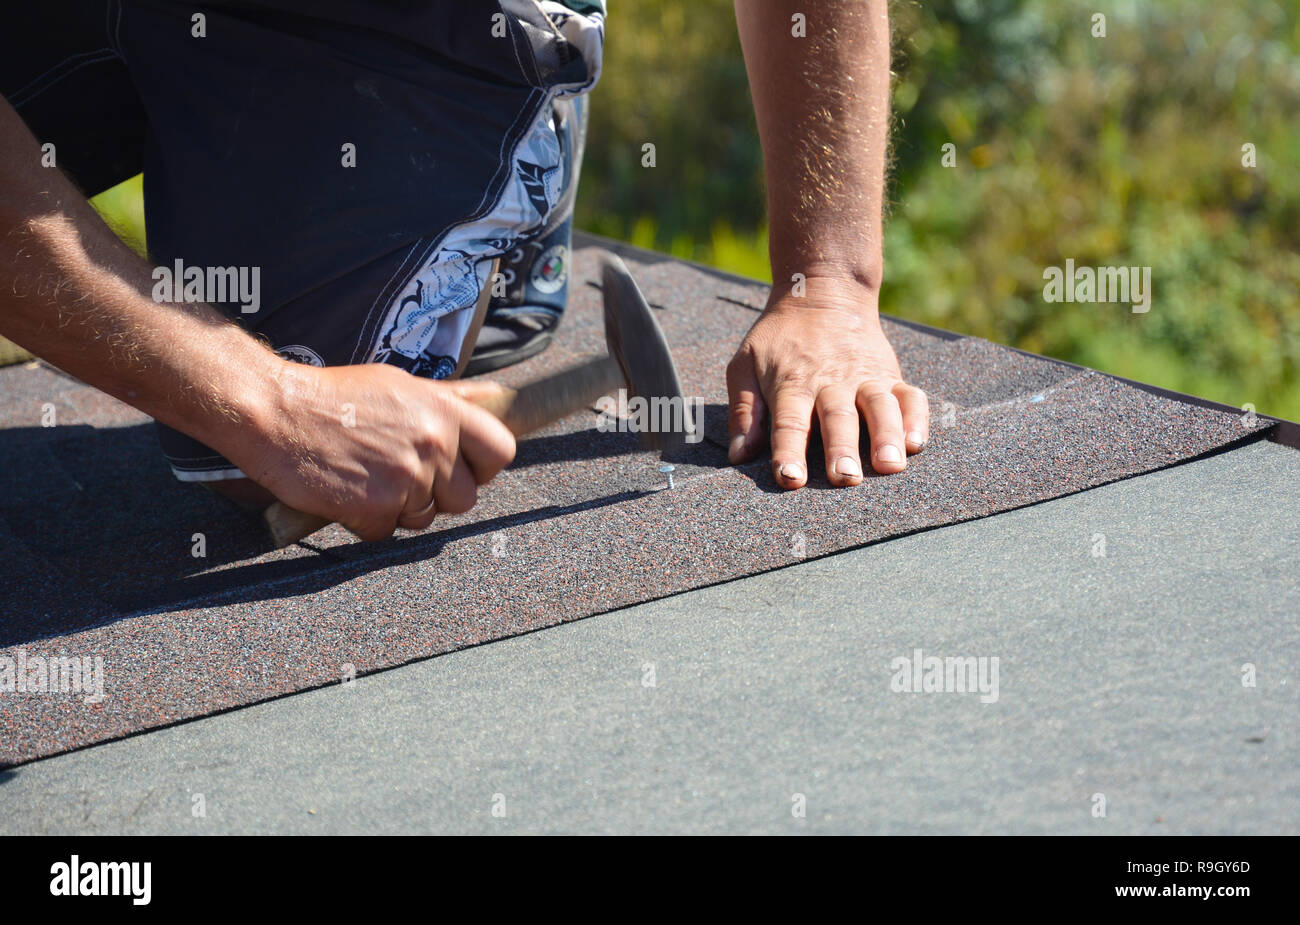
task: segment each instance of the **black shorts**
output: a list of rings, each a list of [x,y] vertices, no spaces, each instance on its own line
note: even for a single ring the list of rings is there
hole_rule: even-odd
[[[572,100],[592,87],[599,74],[604,25],[603,1],[570,0],[295,0],[195,3],[160,0],[43,0],[7,10],[0,38],[0,90],[42,143],[52,143],[59,165],[90,196],[143,171],[149,257],[159,268],[155,299],[176,301],[196,293],[291,359],[321,365],[387,362],[429,377],[446,376],[453,366],[492,260],[543,230],[570,182],[556,128]],[[228,461],[188,437],[160,425],[163,448],[179,478],[205,481],[242,475]]]

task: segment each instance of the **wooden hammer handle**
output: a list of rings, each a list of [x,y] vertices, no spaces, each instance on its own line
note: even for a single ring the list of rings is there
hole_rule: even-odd
[[[528,384],[517,390],[503,388],[500,392],[475,400],[476,404],[498,417],[517,438],[532,433],[595,403],[599,398],[627,385],[618,361],[609,355],[576,366]],[[264,518],[278,549],[303,539],[331,523],[327,518],[303,512],[277,501],[265,509]]]
[[[627,385],[622,369],[614,358],[606,356],[561,371],[530,383],[517,390],[502,389],[500,393],[475,400],[476,404],[498,417],[516,437],[530,434],[585,408],[591,407],[599,398]]]

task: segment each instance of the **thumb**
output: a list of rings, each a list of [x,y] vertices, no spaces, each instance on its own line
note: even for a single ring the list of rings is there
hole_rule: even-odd
[[[504,419],[514,397],[514,391],[492,380],[458,380],[444,381],[446,388],[458,398],[488,412],[499,419]]]
[[[753,356],[742,348],[728,365],[726,375],[729,397],[729,415],[728,422],[729,442],[728,455],[730,463],[737,464],[747,461],[755,456],[763,441],[765,434],[763,424],[766,408],[757,377]]]
[[[443,380],[441,384],[458,397],[466,401],[482,406],[486,403],[495,400],[507,392],[506,387],[492,380],[476,379],[460,379],[456,380]]]

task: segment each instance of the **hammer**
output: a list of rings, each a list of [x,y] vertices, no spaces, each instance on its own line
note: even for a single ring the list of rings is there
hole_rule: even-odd
[[[516,437],[525,436],[592,405],[600,398],[623,388],[647,401],[667,399],[681,403],[683,432],[649,429],[641,434],[643,444],[666,455],[678,451],[701,422],[692,421],[690,404],[684,401],[680,381],[664,334],[623,261],[613,254],[602,254],[602,286],[608,355],[576,365],[513,390],[506,388],[476,402],[501,420]],[[278,549],[294,543],[330,524],[328,519],[275,502],[263,514]],[[486,298],[480,299],[480,314],[486,307]],[[467,356],[473,345],[471,337],[465,348]],[[478,329],[472,324],[471,335]]]

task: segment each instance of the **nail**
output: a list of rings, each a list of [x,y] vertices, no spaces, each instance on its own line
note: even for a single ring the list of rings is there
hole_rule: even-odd
[[[917,446],[924,447],[927,441],[926,437],[922,432],[916,431],[908,432],[906,439],[908,443]]]
[[[797,463],[785,463],[780,466],[779,472],[780,476],[789,481],[801,481],[804,476],[804,467]]]
[[[672,465],[664,465],[659,468],[659,471],[665,475],[667,479],[667,488],[671,489],[675,488],[673,474],[676,468]]]
[[[745,434],[739,434],[731,439],[729,450],[729,457],[733,459],[737,458],[743,449],[745,442]]]
[[[858,478],[862,476],[861,468],[857,460],[847,455],[836,460],[833,464],[833,472],[841,477]]]
[[[879,449],[876,455],[877,460],[881,462],[892,463],[898,463],[903,461],[903,457],[901,452],[897,446],[890,444],[886,444]]]

